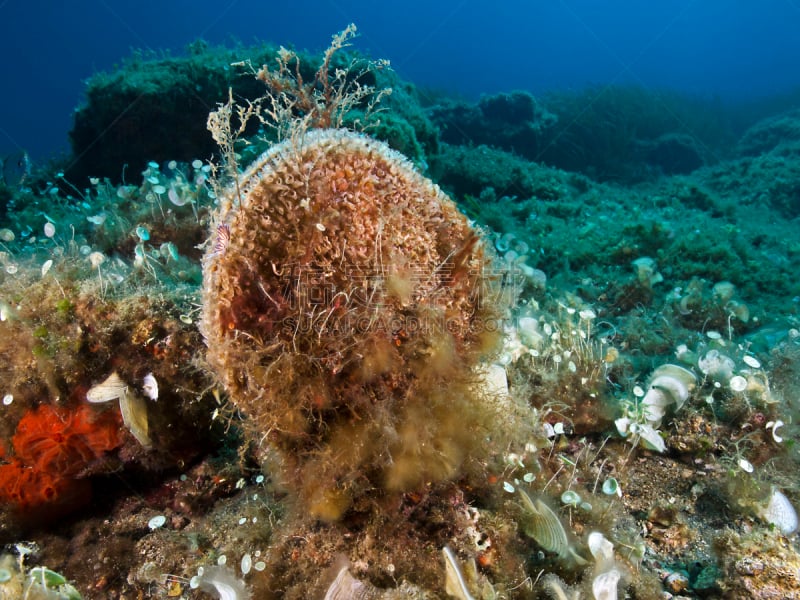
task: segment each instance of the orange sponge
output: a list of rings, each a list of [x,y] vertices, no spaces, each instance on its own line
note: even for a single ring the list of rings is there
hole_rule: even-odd
[[[115,413],[109,412],[98,413],[85,404],[74,410],[64,409],[41,404],[38,408],[25,414],[18,424],[12,443],[17,459],[39,471],[61,475],[66,477],[75,476],[94,460],[120,445],[119,427]]]
[[[109,411],[98,413],[89,406],[82,405],[75,409],[41,405],[23,415],[11,440],[15,456],[6,459],[7,463],[0,466],[0,501],[12,503],[23,513],[38,512],[45,507],[50,514],[62,514],[82,505],[89,499],[90,489],[88,481],[81,478],[95,461],[121,444],[119,432],[119,415]]]

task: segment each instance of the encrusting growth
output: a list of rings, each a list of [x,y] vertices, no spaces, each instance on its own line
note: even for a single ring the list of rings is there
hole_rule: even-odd
[[[202,328],[208,345],[207,359],[220,378],[236,407],[244,411],[255,435],[276,461],[284,480],[314,517],[337,520],[354,500],[370,490],[406,491],[457,476],[468,459],[486,454],[497,407],[480,388],[476,366],[495,350],[500,337],[498,285],[490,272],[490,259],[479,235],[440,188],[419,174],[405,157],[365,135],[340,129],[309,129],[305,118],[291,135],[259,157],[220,197],[220,207],[204,262],[204,308]]]

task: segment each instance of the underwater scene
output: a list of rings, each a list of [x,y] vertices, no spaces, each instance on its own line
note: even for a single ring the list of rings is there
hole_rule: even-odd
[[[360,25],[342,23],[309,51],[266,41],[220,45],[198,40],[179,53],[134,51],[112,68],[93,72],[71,117],[68,153],[47,159],[11,145],[0,158],[0,600],[279,599],[578,600],[799,599],[800,415],[800,88],[731,106],[717,98],[619,80],[536,93],[520,88],[470,96],[405,78],[385,58],[359,49]]]

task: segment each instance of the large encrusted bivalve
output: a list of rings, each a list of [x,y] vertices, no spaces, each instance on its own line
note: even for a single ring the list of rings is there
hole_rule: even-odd
[[[481,391],[476,366],[498,348],[503,299],[482,240],[453,202],[401,155],[367,136],[343,130],[310,130],[274,146],[257,160],[222,198],[204,264],[204,311],[202,328],[208,344],[208,357],[235,405],[247,415],[255,433],[278,459],[285,484],[295,488],[314,516],[336,520],[358,495],[370,488],[405,492],[422,484],[455,477],[469,458],[485,454],[496,407]]]

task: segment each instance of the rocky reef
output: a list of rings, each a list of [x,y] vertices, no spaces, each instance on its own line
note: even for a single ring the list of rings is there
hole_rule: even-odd
[[[668,100],[686,124],[701,121],[709,106],[629,89],[535,98],[519,91],[476,102],[443,100],[398,79],[384,63],[348,52],[355,29],[349,26],[320,57],[273,47],[221,51],[197,45],[183,59],[136,58],[119,73],[96,77],[73,136],[93,120],[109,124],[99,102],[143,85],[154,95],[137,108],[155,110],[159,98],[210,78],[211,116],[194,109],[170,125],[171,110],[126,153],[84,157],[74,171],[37,167],[21,181],[0,183],[5,210],[0,233],[0,598],[414,598],[703,599],[800,597],[797,536],[800,324],[794,175],[798,169],[796,111],[772,116],[738,132],[714,126],[681,138],[662,113],[647,131],[637,127]],[[605,121],[590,111],[544,155],[539,151],[583,97],[609,103]],[[152,83],[173,65],[183,86]],[[157,147],[185,126],[187,145]],[[601,148],[623,148],[623,153],[605,158]]]

